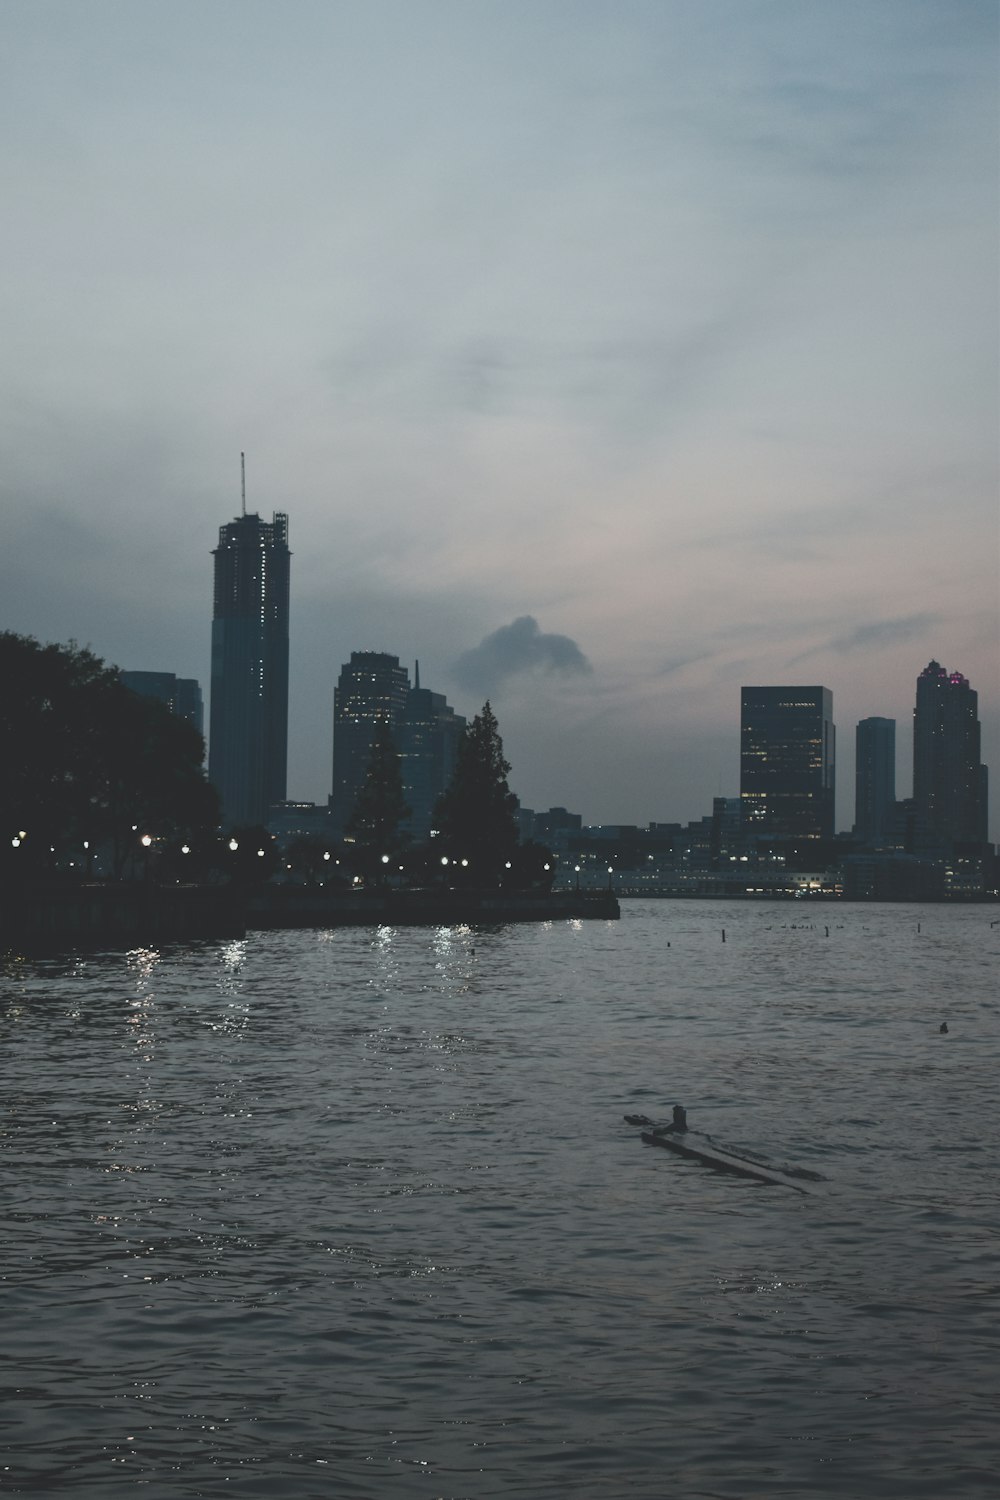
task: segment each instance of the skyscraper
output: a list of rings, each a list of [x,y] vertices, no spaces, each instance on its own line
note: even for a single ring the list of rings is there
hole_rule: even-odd
[[[196,679],[178,678],[175,674],[169,673],[123,670],[118,673],[122,684],[139,695],[161,702],[175,714],[191,723],[200,734],[204,733],[203,705],[200,685]]]
[[[856,790],[854,835],[865,843],[876,840],[886,833],[894,811],[895,793],[895,720],[878,717],[869,717],[859,722],[856,729]]]
[[[918,676],[913,725],[913,794],[917,813],[943,843],[987,841],[987,773],[980,761],[980,730],[977,694],[960,672],[949,673],[934,659]]]
[[[401,771],[405,800],[410,809],[406,830],[417,840],[428,839],[432,826],[435,803],[450,781],[455,765],[459,742],[466,727],[466,720],[452,709],[442,694],[419,686],[419,663],[415,673],[416,685],[409,691],[400,717],[397,742],[401,757]]]
[[[256,514],[245,514],[222,526],[214,554],[214,614],[212,632],[209,774],[221,797],[224,821],[229,825],[266,823],[269,805],[286,799],[290,555],[287,543],[287,514],[275,513],[270,524]]]
[[[382,724],[388,727],[399,750],[399,725],[410,688],[408,671],[400,665],[398,657],[380,652],[352,652],[349,662],[343,665],[334,693],[333,782],[330,805],[334,823],[342,832],[352,813],[357,795],[366,775],[376,729]]]
[[[826,838],[834,833],[835,732],[832,717],[832,692],[821,686],[764,687],[743,687],[741,697],[741,805],[744,834],[769,837]]]

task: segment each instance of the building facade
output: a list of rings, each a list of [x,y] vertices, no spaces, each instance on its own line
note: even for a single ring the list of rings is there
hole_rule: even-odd
[[[209,775],[221,798],[224,822],[229,826],[266,823],[270,805],[285,801],[287,770],[289,611],[290,558],[287,514],[275,513],[270,524],[256,514],[244,515],[222,526],[214,556],[214,612],[212,630]]]
[[[119,675],[121,682],[132,691],[140,695],[161,702],[175,714],[191,723],[200,734],[204,735],[204,717],[201,687],[197,680],[180,678],[170,673],[135,671],[121,671]]]
[[[855,813],[854,836],[863,843],[877,842],[885,836],[893,816],[895,800],[895,719],[869,717],[859,722],[856,729],[855,794]]]
[[[835,737],[831,691],[821,686],[754,686],[741,689],[741,813],[744,837],[815,839],[834,836]]]
[[[398,750],[400,725],[410,690],[408,670],[400,665],[398,657],[380,652],[352,652],[349,662],[343,665],[334,693],[333,738],[333,782],[329,805],[335,828],[342,834],[350,818],[358,793],[366,775],[376,731],[381,725],[387,727]]]
[[[461,739],[466,727],[466,719],[452,709],[443,695],[419,686],[419,669],[416,674],[417,685],[409,690],[398,723],[396,740],[401,759],[401,771],[405,801],[410,809],[405,829],[415,840],[424,841],[430,836],[436,802],[451,780]]]
[[[987,841],[987,772],[980,759],[980,729],[977,694],[960,672],[949,673],[933,659],[917,679],[913,726],[913,799],[918,814],[946,848],[956,842],[983,843]]]

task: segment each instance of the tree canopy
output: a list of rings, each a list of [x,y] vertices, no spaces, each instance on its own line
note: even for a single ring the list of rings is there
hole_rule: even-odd
[[[218,800],[203,771],[204,743],[196,729],[161,704],[133,693],[120,682],[117,670],[77,644],[43,645],[29,637],[3,631],[0,635],[0,735],[5,771],[0,786],[0,835],[8,849],[12,839],[26,833],[20,862],[22,867],[79,846],[83,840],[112,846],[117,874],[138,832],[156,839],[211,827],[219,821]]]
[[[491,883],[499,877],[507,861],[513,858],[518,842],[518,829],[516,820],[517,798],[510,790],[507,781],[510,765],[505,756],[496,718],[488,701],[467,727],[459,743],[455,768],[450,784],[438,801],[435,811],[439,842],[446,857],[457,860],[468,859],[469,880],[478,883]]]

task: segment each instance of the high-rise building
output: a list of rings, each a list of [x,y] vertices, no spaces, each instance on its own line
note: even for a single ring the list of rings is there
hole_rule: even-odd
[[[400,665],[398,657],[380,652],[352,652],[349,662],[343,665],[334,693],[333,780],[330,808],[334,824],[341,833],[349,820],[367,771],[376,730],[383,725],[388,728],[399,750],[399,727],[410,689],[408,671]]]
[[[148,697],[165,704],[173,713],[191,723],[200,734],[204,733],[203,699],[200,685],[196,679],[178,678],[175,674],[169,673],[138,671],[119,671],[119,677],[124,686],[141,696]]]
[[[987,842],[987,772],[980,760],[980,729],[977,694],[960,672],[949,673],[934,659],[918,676],[913,725],[913,795],[917,813],[945,846],[958,842]]]
[[[741,848],[741,822],[742,818],[741,799],[737,797],[714,797],[710,828],[710,850],[713,867],[717,867],[719,862],[730,857]]]
[[[895,798],[895,720],[881,717],[869,717],[859,722],[856,729],[856,760],[855,837],[865,843],[876,841],[886,833],[893,817]]]
[[[466,727],[466,719],[451,708],[444,696],[419,686],[419,663],[415,675],[415,685],[408,693],[398,722],[397,743],[401,758],[401,771],[405,801],[411,810],[405,827],[415,840],[427,840],[433,826],[433,811],[438,798],[448,785],[453,774],[459,743]]]
[[[214,554],[214,614],[212,632],[209,774],[221,797],[224,821],[229,825],[266,823],[270,805],[286,799],[287,749],[290,554],[287,543],[287,514],[275,513],[270,524],[256,514],[245,514],[222,526]]]
[[[829,838],[834,834],[835,735],[832,714],[832,693],[821,686],[743,687],[741,695],[741,807],[744,835],[785,838]]]

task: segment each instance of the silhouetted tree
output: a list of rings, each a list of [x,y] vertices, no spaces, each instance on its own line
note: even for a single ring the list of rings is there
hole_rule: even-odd
[[[87,842],[111,847],[118,875],[144,834],[154,839],[211,827],[218,823],[218,801],[203,771],[204,743],[195,728],[158,703],[135,694],[121,684],[116,670],[77,645],[43,645],[30,638],[3,631],[0,635],[0,741],[5,769],[0,781],[0,847],[9,852],[12,839],[26,832],[17,868],[45,866]]]
[[[204,743],[196,728],[156,701],[136,694],[118,683],[103,702],[95,741],[98,753],[87,818],[99,838],[110,842],[114,855],[114,873],[119,876],[134,842],[133,830],[160,839],[175,839],[197,832],[203,835],[216,826],[219,819],[218,797],[203,773]]]
[[[354,841],[356,862],[366,873],[381,872],[383,854],[394,855],[402,843],[400,826],[411,811],[404,798],[399,756],[387,726],[380,725],[373,740],[367,771],[345,830],[346,836]]]
[[[508,861],[512,861],[518,844],[517,799],[506,782],[511,766],[504,757],[497,721],[488,701],[467,727],[460,739],[452,781],[435,806],[435,821],[440,833],[435,841],[444,855],[455,861],[469,860],[466,878],[472,884],[492,884],[500,878]]]

